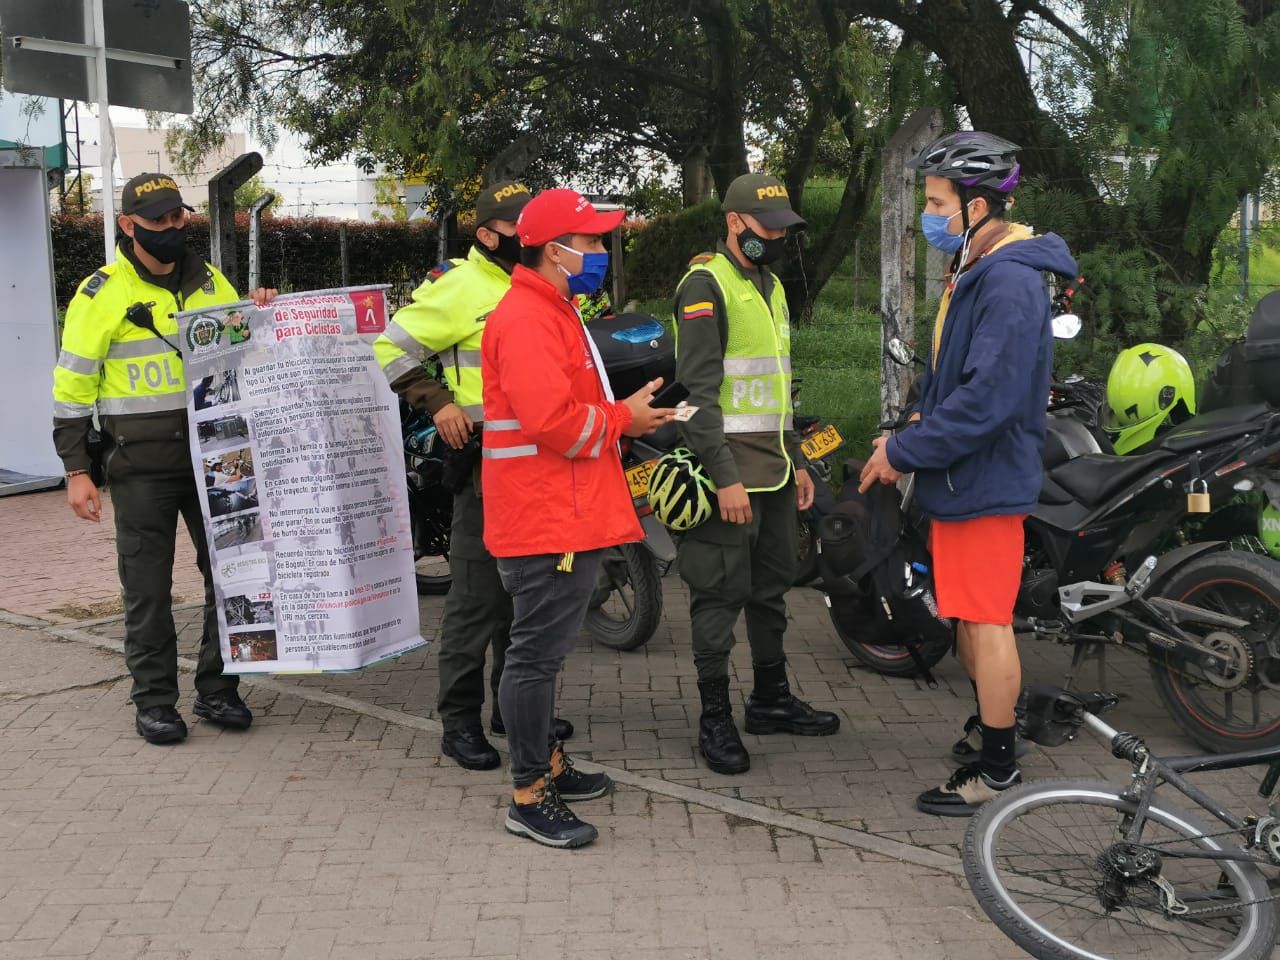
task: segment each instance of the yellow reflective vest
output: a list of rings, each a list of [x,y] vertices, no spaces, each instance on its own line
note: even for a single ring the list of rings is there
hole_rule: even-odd
[[[181,348],[177,324],[171,315],[183,310],[233,303],[239,299],[232,285],[211,265],[199,263],[198,289],[184,297],[144,280],[119,248],[115,262],[99,269],[81,284],[67,311],[53,384],[56,447],[68,470],[88,467],[88,457],[83,445],[95,407],[105,431],[121,443],[131,440],[185,439],[187,395],[182,361],[173,347]],[[149,312],[155,328],[164,338],[125,319],[127,310],[135,303],[154,303]]]
[[[783,459],[787,458],[786,433],[793,428],[789,312],[782,284],[774,281],[768,303],[757,286],[720,252],[713,256],[695,258],[682,282],[700,271],[710,275],[723,300],[727,326],[724,360],[724,377],[720,387],[719,402],[723,417],[723,432],[728,437],[737,434],[776,434]],[[699,308],[710,314],[715,304],[685,304],[686,316],[697,317]],[[747,488],[753,492],[780,489],[791,478],[788,470],[777,485]],[[680,321],[677,317],[676,332],[678,337]]]
[[[449,260],[433,269],[413,294],[413,302],[397,311],[385,332],[374,341],[374,354],[391,384],[421,367],[430,357],[438,355],[455,401],[474,423],[483,421],[483,388],[480,347],[487,317],[510,288],[512,278],[497,264],[474,247],[465,260]]]

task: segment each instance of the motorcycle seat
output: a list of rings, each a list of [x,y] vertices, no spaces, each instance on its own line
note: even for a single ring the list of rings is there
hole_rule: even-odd
[[[1051,479],[1082,503],[1089,504],[1098,503],[1143,475],[1171,461],[1168,455],[1163,450],[1138,456],[1118,456],[1102,454],[1086,454],[1072,459],[1048,472]]]
[[[1250,404],[1219,409],[1195,417],[1175,427],[1160,438],[1159,447],[1172,452],[1183,452],[1212,445],[1262,428],[1263,422],[1272,411],[1267,404]]]

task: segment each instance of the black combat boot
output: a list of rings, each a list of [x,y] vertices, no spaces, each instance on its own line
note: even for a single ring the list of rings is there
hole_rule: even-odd
[[[840,721],[836,714],[817,710],[792,695],[786,675],[786,658],[773,663],[753,665],[754,677],[754,689],[747,701],[744,726],[747,732],[754,734],[788,733],[804,736],[823,736],[833,734],[839,729]]]
[[[725,678],[698,682],[702,705],[699,727],[699,743],[700,751],[712,771],[724,774],[737,774],[747,772],[750,767],[750,758],[741,740],[733,719],[729,693],[729,680]]]

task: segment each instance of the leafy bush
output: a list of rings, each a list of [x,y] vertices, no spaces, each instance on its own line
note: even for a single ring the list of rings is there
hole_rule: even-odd
[[[290,292],[343,286],[340,235],[346,228],[349,270],[347,285],[390,283],[389,300],[395,306],[407,301],[411,293],[437,261],[437,235],[433,225],[416,223],[366,223],[310,218],[267,218],[262,221],[261,283]],[[102,264],[102,216],[57,216],[52,219],[55,280],[58,304],[64,309],[80,283]],[[236,217],[237,247],[237,285],[243,292],[248,276],[248,213]],[[208,258],[209,245],[209,219],[195,216],[188,227],[188,248]],[[449,242],[451,256],[464,255],[472,239],[461,236]]]

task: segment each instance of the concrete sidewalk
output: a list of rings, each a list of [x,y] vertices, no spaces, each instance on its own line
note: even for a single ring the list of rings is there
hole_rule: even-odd
[[[965,822],[926,817],[914,809],[914,796],[950,773],[949,746],[972,707],[970,687],[953,659],[938,665],[938,688],[868,673],[846,653],[815,590],[791,592],[788,654],[797,693],[842,717],[842,731],[827,738],[745,737],[754,765],[743,777],[712,775],[696,755],[697,700],[684,587],[675,576],[664,580],[666,614],[656,636],[641,650],[622,654],[583,639],[567,664],[558,711],[576,724],[572,755],[607,768],[620,786],[614,796],[580,806],[602,837],[580,852],[551,851],[507,835],[500,824],[509,793],[504,771],[469,773],[440,757],[435,646],[353,674],[245,680],[243,691],[258,720],[242,735],[194,722],[187,743],[153,748],[136,736],[119,645],[123,630],[109,603],[119,595],[110,529],[75,520],[57,492],[0,499],[0,653],[0,958],[354,958],[519,957],[655,958],[856,957],[860,960],[999,960],[1023,956],[981,914],[962,879],[957,853]],[[1103,684],[1124,698],[1111,723],[1142,733],[1159,752],[1193,753],[1156,698],[1142,657],[1114,654]],[[1034,750],[1023,762],[1024,775],[1123,778],[1126,768],[1089,738],[1051,751]],[[1069,650],[1030,642],[1023,649],[1026,680],[1059,681],[1069,661]],[[1215,792],[1257,809],[1256,778],[1237,773],[1208,779]],[[198,607],[177,608],[181,652],[190,667],[199,631]],[[194,560],[180,536],[178,596],[200,596]],[[737,709],[750,688],[749,651],[741,642],[732,658]],[[437,634],[442,599],[421,598],[423,636]],[[189,676],[180,708],[192,723]],[[1080,685],[1099,683],[1091,666]]]
[[[506,792],[501,774],[473,774],[439,758],[437,723],[352,701],[344,707],[322,691],[262,680],[245,684],[258,720],[242,735],[196,722],[186,744],[164,748],[148,746],[134,734],[121,662],[80,629],[0,625],[0,653],[10,673],[0,692],[0,957],[144,958],[148,960],[285,960],[427,958],[796,958],[1010,958],[1022,955],[980,916],[949,858],[888,843],[880,849],[781,828],[741,803],[730,813],[719,795],[689,789],[680,799],[630,784],[580,809],[602,832],[597,844],[567,854],[508,836],[500,827]],[[896,852],[937,865],[899,860]]]

